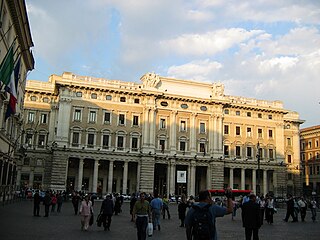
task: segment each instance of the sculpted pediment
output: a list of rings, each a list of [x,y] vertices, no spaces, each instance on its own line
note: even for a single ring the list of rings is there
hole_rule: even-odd
[[[147,88],[150,87],[148,88],[152,87],[150,88],[156,88],[160,81],[160,79],[159,75],[158,75],[154,73],[148,73],[144,75],[139,79],[143,82],[143,86]]]

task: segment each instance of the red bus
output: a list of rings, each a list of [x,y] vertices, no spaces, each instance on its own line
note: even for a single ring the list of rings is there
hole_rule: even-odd
[[[253,191],[251,190],[242,190],[234,189],[232,190],[232,194],[235,198],[239,198],[241,196],[245,196],[251,193]],[[212,197],[223,197],[225,194],[225,190],[223,189],[212,189],[208,191],[210,192]]]

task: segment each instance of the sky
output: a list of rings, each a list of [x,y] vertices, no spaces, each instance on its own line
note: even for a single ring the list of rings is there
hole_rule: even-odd
[[[53,1],[35,0],[26,0],[27,8],[34,46],[32,49],[35,60],[35,69],[28,74],[27,80],[48,81],[49,76],[53,74],[60,75],[64,72],[72,72],[78,75],[141,83],[140,78],[144,73],[153,72],[161,76],[214,83],[219,82],[225,84],[225,94],[265,100],[279,100],[283,102],[285,109],[298,112],[301,119],[306,121],[300,128],[320,125],[320,0],[150,0],[57,0]]]

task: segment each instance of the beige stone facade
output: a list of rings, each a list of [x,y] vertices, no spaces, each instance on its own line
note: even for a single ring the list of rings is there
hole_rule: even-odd
[[[14,67],[20,65],[18,77],[18,82],[16,88],[17,95],[16,113],[7,118],[5,118],[9,103],[10,96],[3,83],[4,78],[1,74],[0,93],[0,202],[4,203],[13,200],[15,192],[17,169],[17,162],[21,157],[21,150],[20,140],[22,133],[23,111],[23,103],[27,73],[34,68],[34,59],[31,50],[33,44],[26,9],[25,1],[21,0],[22,1],[1,0],[0,5],[0,63],[3,63],[10,49],[12,49],[13,55]]]
[[[304,193],[307,195],[311,195],[313,192],[320,196],[320,125],[315,126],[302,129],[300,134],[301,142],[301,157],[302,169],[303,185]]]
[[[20,164],[18,174],[21,185],[62,190],[82,190],[101,193],[114,192],[131,193],[139,191],[151,192],[156,190],[161,194],[181,194],[196,195],[201,188],[220,189],[229,186],[239,189],[249,189],[262,194],[272,192],[277,195],[284,194],[288,191],[296,193],[301,191],[300,163],[299,126],[302,122],[297,113],[284,109],[280,101],[268,101],[225,95],[223,83],[206,83],[162,77],[150,72],[141,77],[141,83],[135,83],[80,76],[65,71],[61,76],[51,75],[48,82],[28,81],[26,90],[24,125],[25,134],[24,141],[28,146],[27,155]]]

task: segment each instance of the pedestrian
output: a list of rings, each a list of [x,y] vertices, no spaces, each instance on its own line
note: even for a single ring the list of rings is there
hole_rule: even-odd
[[[214,204],[211,198],[209,190],[204,190],[199,192],[199,203],[197,204],[195,203],[189,210],[186,217],[185,221],[187,240],[195,239],[199,239],[194,237],[199,237],[200,239],[217,240],[217,233],[215,223],[217,217],[223,217],[224,215],[232,213],[233,209],[232,197],[231,193],[231,189],[227,189],[226,192],[227,199],[226,203],[226,207],[222,207]],[[200,215],[201,216],[205,217],[204,222],[195,220],[200,219]]]
[[[93,210],[92,203],[89,199],[89,197],[90,196],[86,195],[81,203],[80,209],[79,212],[81,216],[81,230],[87,231],[89,227],[89,223],[92,213],[93,215]]]
[[[294,215],[297,222],[298,220],[298,218],[300,210],[298,202],[298,199],[295,197],[293,198],[294,202]]]
[[[51,198],[49,192],[50,191],[46,191],[45,196],[43,202],[43,203],[45,207],[45,213],[44,217],[48,217],[49,215],[49,210],[51,203]]]
[[[55,212],[55,208],[57,203],[57,199],[56,194],[53,193],[51,196],[51,212]]]
[[[163,205],[163,219],[165,219],[166,211],[167,213],[168,219],[170,219],[171,215],[170,217],[169,204],[169,200],[165,194],[162,199]]]
[[[121,211],[121,199],[119,195],[120,194],[117,194],[115,200],[115,204],[114,209],[115,215],[118,215]]]
[[[58,208],[57,206],[57,212],[60,213],[61,211],[62,205],[64,198],[61,192],[59,192],[57,198],[57,204]]]
[[[266,207],[265,212],[266,216],[266,220],[268,224],[273,224],[273,216],[275,212],[275,203],[273,197],[270,195],[268,195],[266,201]]]
[[[160,232],[161,227],[160,226],[160,218],[163,206],[163,204],[162,200],[159,196],[157,192],[155,192],[154,197],[150,204],[152,213],[153,224],[153,228],[155,231],[157,227]]]
[[[310,206],[312,221],[315,222],[316,220],[316,212],[317,214],[316,210],[317,206],[317,203],[314,197],[310,202]]]
[[[72,194],[72,202],[74,210],[75,215],[79,214],[78,213],[80,198],[79,194],[78,193],[74,191]]]
[[[149,202],[145,199],[146,196],[144,192],[142,193],[140,193],[140,199],[137,200],[134,206],[133,210],[134,220],[137,230],[137,234],[138,240],[146,240],[146,231],[148,223],[148,222],[151,223],[151,211]]]
[[[249,197],[249,201],[245,202],[242,206],[242,218],[243,226],[245,229],[245,236],[246,240],[251,240],[252,234],[253,236],[253,240],[259,240],[258,232],[261,225],[260,216],[260,206],[256,201],[256,197],[254,194],[250,194]]]
[[[133,193],[130,200],[130,208],[131,222],[134,222],[133,209],[134,206],[136,201],[137,201],[137,199],[135,193]]]
[[[39,190],[35,190],[37,191],[35,192],[33,201],[34,201],[33,215],[37,217],[41,216],[39,215],[40,209],[41,198],[39,194]]]
[[[298,203],[300,210],[301,221],[304,222],[305,220],[307,207],[307,203],[303,196],[302,195],[298,201]]]
[[[101,214],[102,212],[102,221],[104,228],[105,232],[106,230],[110,231],[111,221],[112,221],[112,217],[114,210],[114,203],[111,197],[112,196],[108,194],[102,203],[100,211]]]
[[[185,225],[186,210],[188,206],[188,203],[185,195],[183,194],[182,194],[180,203],[178,205],[178,214],[180,221],[180,227],[184,227]]]
[[[264,217],[265,214],[266,200],[263,196],[264,195],[262,195],[259,200],[258,202],[260,206],[260,222],[262,226],[263,224],[264,219],[265,215]],[[268,196],[269,195],[266,195],[266,199]]]
[[[288,199],[286,200],[287,208],[286,215],[284,219],[282,219],[286,222],[288,222],[289,217],[291,216],[293,220],[292,222],[297,222],[297,220],[294,213],[294,200],[292,195],[290,194],[288,194]]]

